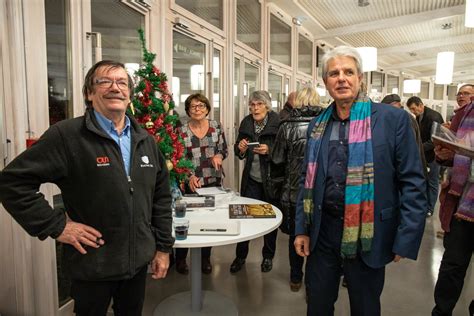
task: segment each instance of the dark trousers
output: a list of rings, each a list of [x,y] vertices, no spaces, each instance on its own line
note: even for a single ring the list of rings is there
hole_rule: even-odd
[[[434,296],[436,304],[431,315],[442,316],[450,316],[461,294],[467,269],[468,269],[474,249],[474,223],[452,218],[450,226],[450,232],[445,233],[443,242],[445,249],[441,263],[437,282],[435,288]]]
[[[265,193],[264,191],[263,184],[253,180],[249,176],[246,188],[242,195],[245,197],[257,199],[261,200],[266,201]],[[278,229],[275,230],[265,235],[264,236],[264,245],[262,249],[262,254],[263,258],[273,259],[275,254],[277,233],[278,233]],[[245,241],[237,243],[236,252],[236,258],[246,259],[249,251],[249,241]]]
[[[433,213],[435,208],[436,202],[438,198],[439,192],[439,180],[440,166],[434,161],[427,164],[429,169],[426,184],[427,191],[428,211]]]
[[[74,300],[74,312],[78,315],[83,316],[101,316],[106,314],[112,298],[113,298],[113,305],[114,315],[138,316],[142,315],[142,309],[144,301],[145,287],[147,269],[146,265],[132,279],[113,281],[87,281],[73,280],[71,287],[71,296]]]
[[[289,238],[289,245],[288,243],[289,251],[290,273],[290,278],[291,282],[296,283],[302,282],[303,274],[304,257],[299,256],[296,252],[294,245],[295,237],[294,235],[290,235]]]
[[[175,255],[176,261],[183,260],[185,260],[187,256],[189,248],[176,248],[175,251]],[[201,248],[201,258],[210,260],[211,252],[212,247],[205,247]]]
[[[359,256],[353,259],[342,259],[340,253],[343,228],[343,219],[328,215],[323,212],[320,232],[318,238],[315,248],[307,259],[306,268],[306,281],[308,300],[308,306],[307,315],[327,316],[334,315],[334,305],[337,299],[341,274],[344,274],[348,287],[348,291],[350,302],[351,316],[375,316],[381,314],[380,297],[384,286],[385,268],[374,269],[366,265]]]

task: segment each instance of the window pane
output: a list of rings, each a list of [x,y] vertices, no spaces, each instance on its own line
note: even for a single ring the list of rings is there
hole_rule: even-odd
[[[248,92],[247,96],[259,89],[259,69],[256,67],[246,62],[244,65],[245,69],[245,83],[247,84],[248,88]]]
[[[375,71],[372,71],[371,74],[371,89],[370,93],[373,94],[382,93],[383,79],[383,73]]]
[[[420,98],[424,99],[428,99],[429,97],[429,82],[423,82],[422,80],[421,85],[420,94]]]
[[[300,34],[299,36],[298,55],[298,70],[307,74],[312,75],[312,74],[313,62],[312,64],[313,57],[312,52],[313,54],[313,45],[312,41]]]
[[[261,5],[258,0],[237,0],[237,39],[257,51],[261,53]]]
[[[399,94],[399,77],[391,75],[387,75],[387,94]]]
[[[213,58],[213,69],[212,73],[213,87],[213,94],[212,99],[213,105],[212,107],[214,111],[213,116],[216,121],[221,122],[221,101],[220,103],[221,95],[221,80],[220,69],[221,53],[219,49],[214,49]]]
[[[234,134],[235,139],[237,138],[240,121],[240,98],[241,94],[240,89],[241,84],[240,79],[240,60],[234,57],[234,72],[233,93],[234,115]],[[240,160],[235,158],[234,159],[234,190],[240,191]]]
[[[274,60],[282,63],[286,65],[291,66],[291,27],[282,21],[272,14],[271,13],[270,24],[270,58]]]
[[[323,56],[324,56],[325,52],[326,51],[322,48],[318,46],[317,49],[317,71],[318,69],[317,76],[318,78],[322,79],[323,74],[322,73],[322,65],[321,61]]]
[[[447,88],[448,100],[451,100],[456,101],[457,85],[448,85]]]
[[[285,78],[285,83],[284,90],[282,96],[282,102],[285,102],[285,104],[288,97],[289,92],[290,93],[289,89],[290,85],[290,80],[289,78]]]
[[[47,61],[49,112],[49,121],[51,126],[59,121],[72,117],[73,113],[72,109],[71,96],[68,59],[67,53],[68,41],[67,23],[65,0],[54,1],[52,0],[46,0],[45,6],[46,41],[47,45]],[[71,300],[70,292],[71,280],[64,271],[64,264],[62,258],[62,253],[64,244],[56,241],[56,258],[58,298],[58,307],[62,306]],[[65,212],[60,194],[53,196],[53,208],[58,211]]]
[[[271,96],[272,106],[273,111],[277,111],[278,112],[282,107],[282,80],[283,80],[282,76],[273,73],[269,73],[268,76],[268,91]]]
[[[188,11],[194,14],[218,28],[223,30],[223,1],[221,0],[175,0],[176,4],[182,7]]]
[[[135,69],[142,60],[142,55],[141,46],[137,30],[144,27],[144,16],[136,11],[125,5],[117,2],[106,2],[102,0],[93,0],[91,3],[91,13],[92,31],[101,33],[102,39],[102,60],[113,60],[128,64],[135,64]],[[99,61],[95,55],[93,60]],[[95,51],[94,48],[92,51],[94,56]]]
[[[433,98],[436,100],[443,100],[443,97],[444,85],[440,84],[435,84],[434,89],[434,94]]]
[[[70,84],[68,68],[67,32],[66,19],[65,0],[56,1],[48,0],[45,4],[46,30],[47,52],[47,63],[49,98],[49,116],[50,126],[59,121],[72,117],[72,109]]]
[[[204,94],[206,81],[205,78],[205,45],[202,43],[176,31],[173,31],[173,78],[175,82],[179,82],[180,89],[179,96],[175,96],[175,109],[181,118],[184,119],[187,117],[184,107],[184,102],[189,95],[196,93],[202,93]]]

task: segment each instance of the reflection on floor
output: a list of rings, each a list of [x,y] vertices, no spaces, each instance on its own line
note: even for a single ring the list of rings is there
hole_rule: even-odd
[[[237,306],[241,316],[275,315],[306,315],[305,293],[303,288],[297,293],[291,292],[289,286],[288,237],[279,231],[277,246],[277,253],[272,271],[268,273],[260,273],[262,237],[250,243],[250,253],[244,268],[234,276],[229,273],[229,266],[234,258],[235,250],[235,245],[214,247],[212,254],[213,271],[211,275],[203,275],[203,289],[215,291],[225,295],[231,299]],[[436,232],[440,227],[437,213],[432,217],[428,218],[418,261],[405,260],[397,264],[391,264],[387,266],[385,287],[382,296],[382,312],[383,316],[408,315],[430,315],[434,304],[433,291],[437,276],[440,262],[443,252],[442,239],[436,237]],[[158,281],[148,279],[146,292],[145,305],[143,315],[152,315],[153,311],[157,304],[170,295],[189,290],[189,276],[178,275],[173,266],[166,279]],[[468,305],[474,297],[474,278],[473,265],[471,260],[471,266],[466,277],[464,288],[453,315],[468,316]],[[340,286],[339,298],[336,305],[335,315],[350,315],[348,297],[346,289]]]

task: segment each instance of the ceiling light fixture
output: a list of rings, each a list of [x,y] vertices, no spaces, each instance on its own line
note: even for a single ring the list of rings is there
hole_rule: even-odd
[[[362,68],[363,72],[365,72],[377,70],[377,48],[375,47],[356,47],[357,50],[361,56],[362,60]]]
[[[448,84],[452,83],[453,76],[454,56],[454,52],[440,52],[437,56],[436,76],[435,83],[438,84]]]
[[[467,27],[474,28],[474,0],[467,0],[466,2],[465,21],[465,26]]]
[[[293,24],[295,24],[297,26],[301,26],[302,24],[302,23],[298,18],[294,17],[292,19]]]
[[[419,93],[421,90],[421,80],[415,79],[411,79],[407,80],[404,80],[403,83],[403,93]]]

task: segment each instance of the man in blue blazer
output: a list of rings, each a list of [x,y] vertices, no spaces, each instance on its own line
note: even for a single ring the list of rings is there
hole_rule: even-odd
[[[296,212],[296,234],[295,247],[298,255],[307,256],[306,277],[308,304],[308,315],[333,315],[341,274],[346,278],[350,301],[351,315],[380,315],[380,296],[384,287],[385,265],[392,261],[397,262],[404,257],[416,260],[424,229],[426,209],[425,184],[422,166],[413,131],[410,125],[409,114],[402,110],[372,102],[359,90],[363,76],[361,57],[353,47],[340,46],[327,53],[322,59],[324,83],[334,101],[319,118],[312,121],[308,128],[308,139]]]

